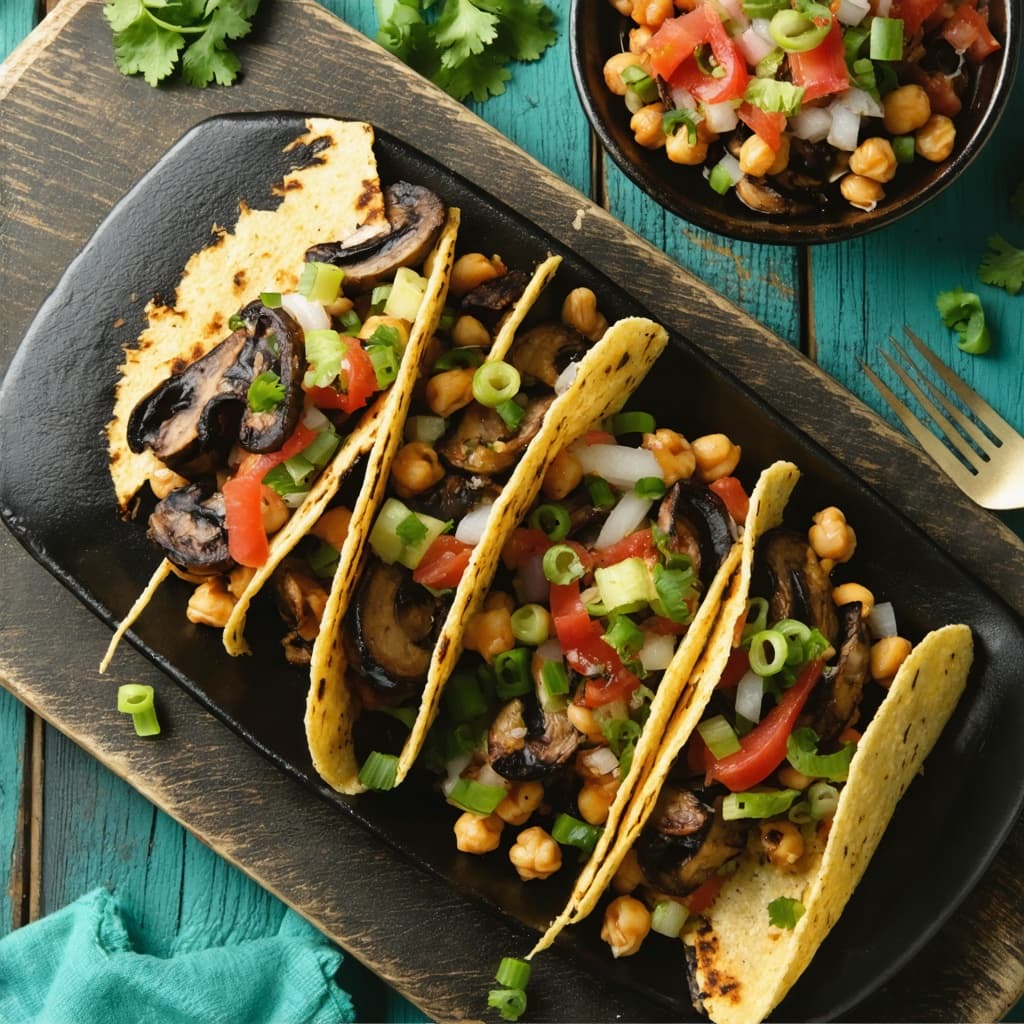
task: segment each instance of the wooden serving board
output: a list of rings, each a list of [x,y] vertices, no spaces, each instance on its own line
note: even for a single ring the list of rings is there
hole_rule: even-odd
[[[232,89],[151,88],[117,74],[99,0],[66,0],[0,69],[1,204],[0,293],[4,295],[0,363],[6,366],[38,307],[111,206],[187,129],[207,116],[234,111],[306,110],[371,120],[498,196],[515,197],[515,207],[598,267],[612,254],[623,285],[656,317],[689,323],[707,351],[855,471],[1024,616],[1024,545],[996,519],[978,511],[902,438],[806,359],[510,144],[497,133],[309,0],[284,0],[266,5],[258,30],[243,50],[246,78]],[[95,674],[110,633],[23,552],[5,531],[0,540],[0,679],[4,686],[224,856],[314,922],[436,1019],[465,1019],[480,1014],[496,960],[529,940],[522,931],[393,853],[250,749],[135,653],[125,650],[108,682]],[[966,905],[907,968],[849,1015],[856,1020],[998,1020],[1024,989],[1024,825],[1020,824]],[[665,1019],[666,1011],[625,992],[596,984],[591,974],[557,951],[531,991],[531,1020]],[[129,680],[160,686],[165,734],[159,743],[138,743],[111,709],[113,687]],[[924,837],[922,856],[941,856],[941,837]],[[830,412],[839,405],[848,411],[840,431]]]

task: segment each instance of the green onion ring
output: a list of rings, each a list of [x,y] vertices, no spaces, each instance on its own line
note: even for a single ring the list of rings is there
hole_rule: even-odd
[[[548,581],[555,584],[567,584],[582,577],[585,573],[585,569],[579,556],[573,548],[567,545],[555,545],[547,550],[543,555],[542,564],[543,573]]]
[[[476,371],[473,378],[472,390],[474,398],[482,405],[493,408],[514,397],[520,390],[521,379],[518,370],[510,364],[499,360],[484,362]]]
[[[541,505],[534,509],[529,518],[530,527],[541,530],[553,542],[563,541],[568,535],[572,524],[568,511],[562,505],[554,503],[549,503]]]
[[[831,20],[824,25],[819,24],[795,10],[790,9],[778,11],[769,22],[769,33],[776,45],[789,52],[806,52],[814,49],[821,44],[831,29]]]
[[[785,666],[789,652],[789,647],[786,637],[774,630],[762,630],[751,638],[749,654],[750,664],[753,671],[762,677],[776,674]],[[772,655],[770,659],[765,654],[765,647],[771,648]]]

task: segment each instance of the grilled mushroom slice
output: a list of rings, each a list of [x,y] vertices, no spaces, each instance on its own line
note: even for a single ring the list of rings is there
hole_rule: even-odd
[[[345,269],[345,291],[350,294],[369,291],[399,268],[421,264],[435,243],[445,222],[446,206],[438,195],[425,187],[400,181],[389,186],[385,192],[385,211],[392,230],[386,235],[350,246],[341,241],[315,245],[306,251],[306,260],[330,263]]]
[[[669,783],[664,786],[653,811],[636,844],[639,864],[649,883],[659,890],[672,895],[684,896],[694,891],[727,861],[742,851],[746,841],[746,823],[742,821],[725,822],[721,814],[721,795],[710,805],[690,789]]]
[[[481,283],[463,296],[459,309],[460,314],[473,316],[492,329],[498,321],[519,299],[529,284],[530,277],[525,271],[513,270],[501,276]]]
[[[312,648],[319,630],[323,613],[329,594],[323,583],[314,576],[303,562],[297,559],[286,559],[274,574],[273,579],[276,604],[283,620],[290,628],[281,641],[287,661],[292,664],[304,666],[310,663]]]
[[[689,555],[705,591],[710,585],[719,566],[727,556],[733,544],[731,521],[724,504],[714,492],[690,482],[678,481],[661,501],[657,521],[659,529],[668,535],[671,547],[675,550]]]
[[[512,781],[526,781],[538,779],[548,775],[567,762],[579,745],[581,737],[564,712],[545,712],[533,695],[525,698],[516,698],[504,705],[492,724],[488,734],[488,758],[493,769],[499,774]]]
[[[496,410],[474,403],[465,409],[454,432],[437,446],[438,454],[450,465],[467,473],[487,476],[501,473],[511,468],[541,427],[544,415],[555,398],[551,393],[528,402],[523,420],[515,431],[511,432]]]
[[[412,581],[411,575],[401,565],[387,565],[371,557],[361,580],[350,618],[350,639],[356,655],[358,668],[368,684],[380,694],[402,700],[419,690],[425,682],[432,654],[444,616],[447,603]]]
[[[812,212],[813,206],[786,195],[774,188],[763,178],[744,176],[736,183],[736,194],[744,204],[755,211],[773,215],[799,215]]]
[[[230,570],[235,564],[229,553],[225,519],[225,509],[223,495],[202,484],[198,483],[175,490],[157,504],[149,520],[148,537],[163,549],[168,560],[180,568],[194,575],[216,575]]]
[[[864,687],[870,677],[870,640],[859,602],[852,602],[838,609],[842,637],[837,662],[827,670],[811,695],[802,720],[808,722],[818,735],[822,744],[829,744],[848,726],[856,721]]]
[[[501,488],[486,476],[449,471],[439,482],[426,491],[407,500],[406,504],[412,510],[444,521],[461,519],[471,510],[482,504],[495,502],[501,493]]]
[[[759,542],[756,561],[756,572],[767,574],[767,582],[756,586],[752,592],[770,594],[768,619],[772,623],[785,618],[794,618],[818,630],[835,646],[838,633],[838,624],[828,576],[811,547],[799,533],[782,528],[776,528],[765,533]]]
[[[553,388],[559,376],[569,363],[582,357],[588,349],[588,341],[575,329],[563,324],[551,322],[539,325],[517,338],[509,353],[509,360],[524,376],[541,382]]]

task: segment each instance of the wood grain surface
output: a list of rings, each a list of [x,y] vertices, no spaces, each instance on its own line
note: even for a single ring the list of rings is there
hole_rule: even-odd
[[[4,230],[0,253],[0,285],[6,304],[1,357],[4,366],[42,299],[110,207],[177,137],[202,117],[231,110],[325,110],[374,120],[498,195],[515,197],[518,209],[601,267],[613,252],[626,286],[654,315],[670,319],[684,309],[701,328],[694,339],[850,465],[1018,610],[1024,613],[1024,548],[1005,526],[971,506],[906,442],[800,355],[676,265],[675,256],[745,305],[755,290],[773,328],[790,340],[801,336],[791,293],[800,285],[800,254],[784,249],[758,278],[744,277],[735,249],[645,215],[632,222],[670,255],[643,242],[512,147],[461,106],[445,99],[396,64],[365,60],[374,46],[307,0],[273,4],[242,56],[249,71],[240,86],[198,94],[178,87],[156,92],[116,74],[98,1],[67,0],[0,72],[0,133]],[[358,829],[339,827],[338,813],[289,780],[197,707],[136,653],[127,651],[109,682],[94,675],[109,632],[26,556],[6,533],[0,539],[0,682],[195,834],[167,863],[185,866],[209,845],[324,929],[438,1020],[477,1015],[492,967],[518,933],[388,851]],[[1023,829],[1019,826],[967,906],[899,977],[850,1014],[858,1020],[996,1020],[1024,989]],[[627,992],[594,992],[589,975],[557,952],[530,1005],[533,1020],[565,1019],[566,999],[575,1019],[659,1018],[659,1007],[639,1006]],[[64,775],[73,758],[80,784],[42,809],[46,827],[82,837],[82,854],[95,859],[87,808],[112,784],[74,746],[47,741],[48,771]],[[126,807],[122,826],[105,814],[107,864],[131,885],[142,884],[146,860],[136,844],[148,825],[154,846],[181,841],[164,817],[140,804]],[[109,709],[114,686],[131,679],[156,685],[167,734],[159,744],[140,744]],[[211,923],[234,906],[256,923],[280,909],[256,890],[226,871],[219,894],[183,893],[183,915],[205,914]],[[587,141],[577,119],[553,127],[542,160],[580,187],[579,162],[566,156]],[[7,697],[0,705],[0,734],[7,759],[25,747],[25,716]],[[44,911],[77,894],[75,870],[54,863],[48,870]],[[408,910],[408,929],[384,934],[376,908],[382,891]],[[325,81],[324,70],[360,65],[359,105]],[[848,403],[860,429],[837,436],[828,411],[830,402]],[[646,265],[673,279],[670,293],[644,285]],[[452,922],[452,946],[437,949],[436,920]],[[53,624],[73,640],[74,659],[55,648]],[[2,777],[24,779],[32,764],[21,764]],[[608,175],[609,195],[633,187]],[[7,900],[21,903],[25,896],[12,886]],[[431,119],[420,116],[424,100],[431,100]],[[21,839],[20,857],[31,852],[31,840]],[[411,102],[392,101],[399,87]],[[510,108],[510,119],[530,113]]]

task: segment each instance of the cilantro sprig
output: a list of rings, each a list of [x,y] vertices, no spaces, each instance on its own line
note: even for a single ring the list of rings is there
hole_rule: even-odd
[[[514,61],[536,61],[557,38],[554,12],[541,0],[376,0],[379,29],[376,41],[458,100],[472,99],[480,101],[505,92],[505,84],[512,76],[506,65]]]
[[[979,278],[983,283],[1002,288],[1012,295],[1018,295],[1024,287],[1024,251],[1014,246],[999,235],[993,235],[988,240],[988,250],[981,258],[978,273]]]
[[[214,81],[221,85],[229,85],[236,79],[242,63],[228,45],[228,41],[241,39],[248,34],[260,0],[110,0],[104,7],[104,14],[114,33],[115,60],[119,69],[125,75],[142,74],[148,84],[154,87],[173,73],[180,59],[183,77],[191,85],[202,89]]]

